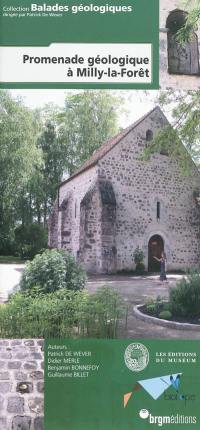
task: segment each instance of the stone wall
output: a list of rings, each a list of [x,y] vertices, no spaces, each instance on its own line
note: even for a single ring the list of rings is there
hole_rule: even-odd
[[[83,263],[87,271],[91,272],[96,272],[101,271],[102,264],[101,245],[101,203],[98,186],[97,180],[94,185],[90,188],[82,200],[80,204],[80,254],[79,259],[81,263]]]
[[[44,417],[43,419],[44,410],[43,406],[44,398],[43,344],[43,340],[10,340],[0,340],[0,430],[44,430]]]
[[[115,232],[116,210],[116,203],[112,185],[112,183],[107,181],[101,181],[97,180],[95,184],[86,194],[81,202],[80,221],[80,259],[87,271],[97,273],[107,272],[105,273],[116,272],[116,261]]]
[[[160,87],[163,89],[171,88],[190,89],[196,89],[200,88],[200,76],[178,75],[170,75],[168,72],[168,65],[167,42],[167,33],[166,24],[167,18],[170,12],[177,8],[183,10],[185,4],[183,0],[160,0]],[[198,35],[199,51],[200,53],[200,24],[196,34]]]
[[[80,250],[80,214],[81,202],[85,195],[88,191],[92,185],[94,185],[97,178],[97,168],[96,166],[73,178],[73,180],[68,181],[62,184],[59,191],[59,207],[61,207],[64,200],[69,196],[69,202],[65,213],[61,210],[58,211],[58,247],[62,247],[67,250],[72,252],[72,253],[76,258],[79,254]],[[65,239],[64,240],[63,233],[63,226],[66,233]],[[63,243],[63,241],[68,243]]]
[[[117,264],[116,257],[117,253],[116,244],[116,200],[114,191],[112,181],[99,181],[99,186],[102,205],[101,220],[101,230],[102,266],[102,272],[111,273],[115,272],[117,269]]]
[[[72,247],[72,240],[73,234],[72,230],[73,212],[73,197],[72,193],[67,193],[65,199],[60,202],[59,200],[58,219],[58,247],[61,248],[68,250],[66,251],[71,251]]]
[[[50,216],[48,222],[48,244],[50,248],[57,248],[58,246],[58,203],[57,199],[56,199]]]
[[[196,206],[193,196],[193,191],[200,188],[200,177],[195,167],[192,175],[188,177],[183,176],[176,161],[165,155],[155,154],[147,161],[141,161],[144,148],[148,143],[146,139],[147,129],[155,132],[158,127],[162,127],[166,120],[159,109],[156,109],[107,154],[99,162],[99,178],[106,180],[112,180],[116,201],[116,226],[117,270],[134,269],[133,252],[137,246],[143,249],[145,256],[145,265],[148,269],[148,241],[154,235],[159,234],[164,241],[168,264],[168,269],[185,269],[190,266],[198,264],[200,259],[199,234],[199,210]],[[160,202],[161,214],[159,221],[156,214],[157,202]]]

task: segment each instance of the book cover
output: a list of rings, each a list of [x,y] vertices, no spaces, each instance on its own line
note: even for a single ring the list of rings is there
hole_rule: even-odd
[[[28,0],[0,0],[0,430],[115,430],[198,429],[200,420],[198,404],[199,395],[200,281],[200,202],[199,143],[200,81],[199,50],[199,0],[188,2],[181,0],[128,0],[123,3],[111,0],[86,2],[65,1],[33,3]]]

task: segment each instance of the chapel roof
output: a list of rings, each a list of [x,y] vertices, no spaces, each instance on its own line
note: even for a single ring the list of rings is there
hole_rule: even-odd
[[[86,170],[96,165],[100,159],[101,159],[130,132],[142,122],[151,114],[155,111],[158,110],[164,117],[164,115],[159,106],[157,106],[151,110],[143,116],[128,127],[124,129],[119,133],[113,137],[102,144],[85,163],[78,169],[67,179],[63,181],[60,185],[61,186],[66,183],[70,181],[75,177],[82,173]]]

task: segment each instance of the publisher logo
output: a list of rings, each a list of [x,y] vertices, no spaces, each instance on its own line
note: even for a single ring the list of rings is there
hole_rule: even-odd
[[[137,372],[144,370],[147,366],[149,362],[149,354],[148,350],[145,345],[144,345],[140,343],[132,343],[126,348],[124,356],[125,363],[128,368],[132,371]]]
[[[156,416],[151,414],[148,410],[144,409],[143,409],[139,411],[139,415],[141,419],[149,420],[147,421],[151,426],[152,424],[160,427],[172,425],[174,427],[175,424],[185,424],[196,425],[197,423],[197,418],[196,416],[192,416],[176,414],[177,415],[172,414],[168,416]]]
[[[159,399],[164,394],[164,400],[172,401],[176,400],[177,401],[184,401],[186,406],[188,401],[196,401],[196,395],[189,393],[184,393],[180,392],[180,382],[181,374],[174,374],[172,375],[167,375],[149,379],[137,381],[132,391],[130,391],[124,394],[124,409],[127,405],[131,397],[142,388],[155,400]],[[170,392],[166,392],[170,388],[174,390]],[[141,414],[143,410],[142,408]]]

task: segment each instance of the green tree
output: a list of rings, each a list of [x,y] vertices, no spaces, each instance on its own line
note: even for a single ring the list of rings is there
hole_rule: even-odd
[[[92,155],[95,150],[106,140],[112,136],[117,132],[117,113],[122,101],[122,99],[114,93],[113,95],[107,91],[83,91],[76,94],[71,94],[66,97],[64,112],[61,112],[58,118],[59,122],[59,139],[62,143],[66,162],[65,168],[68,172],[70,174]]]
[[[37,122],[32,112],[28,108],[24,107],[20,100],[14,100],[8,91],[2,90],[0,92],[0,239],[1,247],[9,247],[12,242],[13,236],[13,230],[14,226],[20,217],[20,209],[18,205],[18,198],[30,178],[34,173],[36,165],[40,163],[40,152],[36,146],[36,136],[38,128]]]
[[[185,25],[180,29],[177,36],[179,41],[182,42],[189,40],[193,37],[193,32],[197,30],[200,17],[200,0],[190,0],[186,2],[185,3],[185,7],[188,12],[188,14],[185,21]]]
[[[26,108],[21,100],[15,100],[8,91],[0,90],[0,253],[10,253],[14,248],[14,231],[17,226],[22,225],[26,229],[36,222],[45,225],[53,203],[55,199],[58,186],[64,174],[69,175],[87,159],[88,159],[97,148],[117,131],[117,113],[122,101],[116,94],[105,91],[83,91],[67,94],[65,107],[62,109],[55,105],[47,105],[41,110],[33,110]]]
[[[171,114],[171,124],[168,124],[156,134],[151,144],[150,144],[145,152],[145,158],[148,159],[152,152],[158,152],[162,151],[166,153],[170,156],[178,160],[184,174],[189,174],[191,171],[192,159],[199,168],[200,164],[200,91],[177,91],[169,90],[169,91],[160,92],[159,101],[160,106],[167,110],[167,112]]]
[[[61,144],[58,138],[56,130],[56,124],[50,118],[46,123],[40,136],[37,143],[38,148],[42,151],[42,158],[43,162],[41,167],[37,173],[37,179],[39,183],[36,184],[35,197],[35,204],[38,216],[42,212],[43,219],[45,225],[49,209],[51,208],[56,196],[57,187],[61,180],[63,172],[63,166],[64,162],[63,155],[63,149]]]

